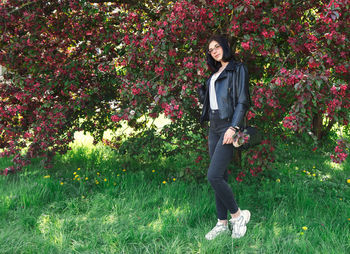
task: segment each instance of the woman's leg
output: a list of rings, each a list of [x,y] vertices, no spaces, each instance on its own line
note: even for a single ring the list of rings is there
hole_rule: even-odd
[[[217,193],[215,192],[216,207],[218,218],[219,220],[223,220],[226,221],[227,219],[227,211],[228,211],[225,205],[221,200]],[[224,176],[225,183],[226,182],[228,181],[228,174],[226,169]]]
[[[208,143],[209,149],[209,153],[210,159],[212,159],[217,143],[218,142],[220,138],[220,134],[216,133],[214,130],[214,128],[210,128],[209,131]],[[218,219],[222,221],[223,220],[227,220],[227,210],[224,204],[219,197],[215,191],[215,193],[216,207]],[[227,172],[226,170],[225,174],[226,178],[228,176]]]
[[[238,211],[238,207],[234,198],[233,193],[231,188],[225,180],[225,176],[229,164],[232,159],[233,153],[233,146],[230,144],[222,144],[225,131],[221,132],[219,139],[217,135],[213,135],[216,133],[213,131],[209,131],[209,150],[211,154],[211,160],[210,165],[208,171],[208,179],[210,183],[215,191],[218,216],[220,220],[227,220],[227,211],[228,209],[232,215]]]

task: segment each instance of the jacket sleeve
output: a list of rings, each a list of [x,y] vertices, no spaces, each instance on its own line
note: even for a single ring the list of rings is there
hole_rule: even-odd
[[[243,64],[241,64],[237,66],[236,73],[236,80],[232,82],[236,82],[238,83],[234,84],[233,88],[237,90],[233,94],[234,97],[236,93],[237,102],[236,103],[234,112],[231,123],[231,126],[235,126],[242,127],[243,125],[243,120],[246,113],[250,105],[249,104],[250,99],[249,98],[249,77],[247,67]]]
[[[202,82],[204,83],[198,88],[198,93],[200,102],[203,104],[204,102],[206,91],[206,82]]]

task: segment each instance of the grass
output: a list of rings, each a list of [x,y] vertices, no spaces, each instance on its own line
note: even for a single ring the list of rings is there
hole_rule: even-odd
[[[205,241],[204,236],[216,223],[215,209],[213,192],[206,181],[197,183],[174,178],[167,173],[166,165],[148,164],[142,171],[126,168],[121,164],[117,154],[108,148],[100,145],[94,147],[89,144],[75,144],[67,154],[55,157],[55,168],[48,170],[42,169],[38,161],[33,161],[32,165],[19,174],[0,177],[0,253],[172,253],[336,253],[350,253],[350,184],[346,182],[350,177],[349,162],[339,166],[330,162],[329,155],[321,149],[312,152],[292,141],[286,144],[281,143],[278,147],[275,169],[269,171],[257,178],[247,177],[243,183],[235,182],[235,172],[229,179],[240,208],[251,210],[252,216],[246,236],[240,239],[233,239],[228,236],[221,236],[212,241]],[[0,159],[0,168],[6,167],[9,163],[9,159]]]

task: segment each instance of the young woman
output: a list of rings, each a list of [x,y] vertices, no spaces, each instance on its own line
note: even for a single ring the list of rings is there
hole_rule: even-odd
[[[232,229],[232,238],[239,238],[245,235],[247,229],[246,225],[250,219],[250,212],[247,210],[240,210],[236,202],[231,187],[227,184],[228,177],[227,168],[233,156],[234,151],[233,140],[233,136],[238,129],[243,126],[243,120],[249,106],[248,77],[247,68],[241,63],[235,61],[227,39],[219,34],[209,39],[207,54],[207,62],[209,67],[213,72],[207,81],[200,87],[199,92],[201,103],[203,103],[203,109],[201,117],[201,122],[206,121],[210,122],[208,143],[209,147],[210,163],[207,176],[210,183],[215,192],[216,207],[218,219],[216,226],[206,234],[205,238],[211,240],[221,234],[230,232],[229,223]],[[230,211],[231,219],[227,221],[227,211]]]

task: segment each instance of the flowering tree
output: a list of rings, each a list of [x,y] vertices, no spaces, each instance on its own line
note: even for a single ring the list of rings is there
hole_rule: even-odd
[[[8,69],[1,84],[0,117],[0,129],[2,156],[15,155],[12,170],[20,169],[34,157],[44,156],[48,165],[55,152],[65,153],[74,131],[83,130],[92,132],[96,141],[101,140],[104,130],[118,128],[122,119],[138,130],[146,125],[135,120],[155,118],[162,112],[173,121],[163,132],[166,137],[188,142],[190,133],[206,136],[198,122],[200,111],[196,90],[208,74],[204,56],[207,39],[214,33],[226,33],[239,60],[245,61],[249,69],[251,81],[252,107],[247,116],[250,122],[263,130],[266,138],[261,145],[247,152],[250,173],[254,175],[264,169],[273,159],[273,139],[287,130],[309,133],[317,140],[326,135],[334,124],[348,125],[349,117],[348,60],[349,54],[349,0],[307,1],[242,0],[230,1],[226,0],[140,1],[45,1],[39,0],[27,1],[7,0],[2,3],[0,9],[0,64]]]

